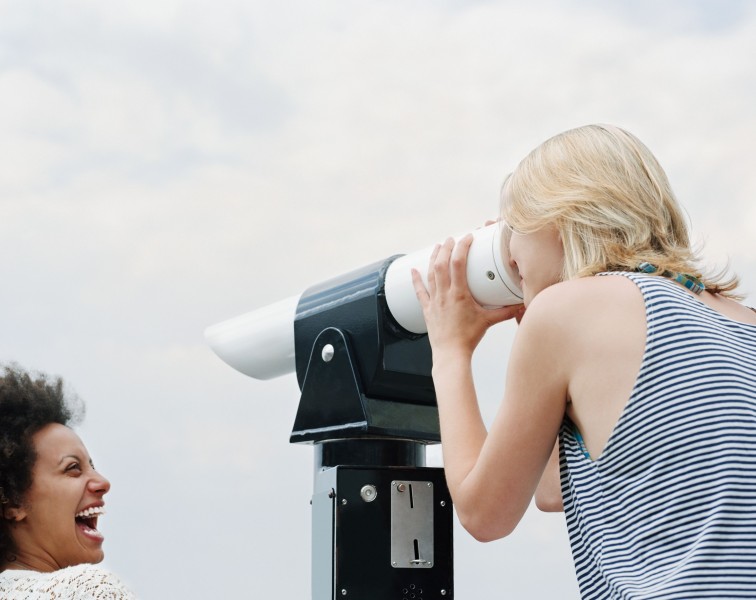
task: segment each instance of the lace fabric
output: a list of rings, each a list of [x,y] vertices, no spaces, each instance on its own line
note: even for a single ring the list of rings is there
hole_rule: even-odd
[[[82,564],[48,573],[23,570],[6,570],[0,574],[0,597],[4,600],[136,600],[136,598],[115,575],[92,564]]]

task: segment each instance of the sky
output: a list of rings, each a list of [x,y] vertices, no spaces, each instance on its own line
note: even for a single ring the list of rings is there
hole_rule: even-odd
[[[143,600],[255,597],[309,598],[313,448],[287,443],[300,397],[294,374],[267,381],[252,380],[228,367],[211,352],[202,337],[205,327],[299,293],[314,284],[398,253],[413,252],[497,216],[502,180],[532,148],[559,131],[594,122],[618,124],[640,137],[658,157],[692,223],[693,236],[712,265],[739,273],[747,303],[756,304],[756,176],[753,141],[756,136],[756,7],[746,0],[669,0],[395,1],[132,0],[128,2],[0,0],[0,361],[62,376],[87,405],[87,419],[78,429],[100,469],[113,483],[101,527],[106,537],[106,562]],[[563,516],[539,513],[533,506],[511,537],[480,545],[455,524],[455,590],[458,598],[578,598]],[[499,403],[514,324],[504,323],[490,331],[475,356],[474,367],[483,416],[490,421]],[[440,465],[440,452],[429,448],[429,464]]]

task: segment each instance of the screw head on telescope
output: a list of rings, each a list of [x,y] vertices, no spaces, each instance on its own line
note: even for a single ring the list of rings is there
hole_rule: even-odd
[[[321,357],[324,362],[329,362],[334,358],[335,352],[334,346],[330,344],[326,344],[323,348],[321,352]]]

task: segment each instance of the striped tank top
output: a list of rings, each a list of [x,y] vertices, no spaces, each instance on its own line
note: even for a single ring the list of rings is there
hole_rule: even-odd
[[[647,324],[646,346],[638,376],[626,406],[601,456],[595,460],[588,457],[576,427],[566,417],[560,432],[561,483],[566,519],[582,599],[633,599],[756,598],[756,326],[735,322],[712,310],[675,283],[657,276],[623,273],[638,285],[645,301]]]

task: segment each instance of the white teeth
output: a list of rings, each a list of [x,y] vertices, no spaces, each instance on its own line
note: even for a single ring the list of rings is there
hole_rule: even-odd
[[[83,518],[94,516],[100,516],[105,514],[103,507],[92,507],[79,512],[74,517],[85,517]]]

